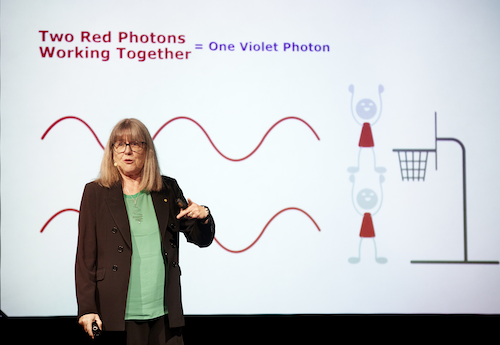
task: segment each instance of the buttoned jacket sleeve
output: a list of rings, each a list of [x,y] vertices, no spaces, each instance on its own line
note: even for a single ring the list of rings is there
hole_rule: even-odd
[[[183,232],[188,242],[193,243],[201,247],[206,247],[210,245],[214,239],[215,229],[215,224],[212,215],[210,214],[206,223],[195,219],[191,220],[182,220],[178,221],[179,231]],[[181,198],[186,205],[187,202],[176,180],[168,177],[163,176],[163,180],[166,187],[172,191],[176,199]],[[175,216],[180,212],[180,209],[175,201],[169,205],[171,205],[172,218],[176,220]],[[175,230],[176,228],[170,230]]]

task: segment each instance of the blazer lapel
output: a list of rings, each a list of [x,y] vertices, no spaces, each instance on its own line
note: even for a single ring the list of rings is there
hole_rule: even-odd
[[[130,224],[129,226],[128,216],[123,196],[123,192],[121,187],[121,183],[117,183],[109,189],[108,195],[106,198],[106,202],[113,219],[118,229],[122,235],[129,248],[132,248],[131,239]]]
[[[151,194],[153,203],[155,210],[158,223],[160,231],[161,237],[163,239],[166,231],[168,222],[169,214],[169,208],[170,204],[169,203],[173,202],[168,194],[164,188],[161,192],[152,192]]]

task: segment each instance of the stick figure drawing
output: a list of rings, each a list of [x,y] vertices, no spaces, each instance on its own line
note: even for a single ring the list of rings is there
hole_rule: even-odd
[[[349,257],[348,262],[354,264],[359,263],[361,259],[361,248],[364,239],[371,239],[373,243],[375,251],[375,260],[377,263],[384,264],[388,261],[386,257],[379,257],[377,253],[377,248],[375,238],[375,234],[372,217],[378,213],[382,205],[383,197],[382,184],[385,180],[384,176],[380,173],[379,178],[379,186],[380,200],[377,193],[373,189],[364,187],[356,192],[356,179],[355,175],[350,175],[350,180],[352,183],[352,201],[355,209],[363,218],[360,233],[359,232],[360,240],[358,250],[358,257]]]
[[[361,134],[358,146],[359,146],[357,166],[347,168],[349,173],[355,173],[359,171],[360,165],[360,159],[362,150],[370,149],[373,155],[374,169],[376,173],[385,173],[386,169],[383,167],[376,167],[376,158],[374,148],[375,147],[372,131],[372,127],[377,123],[381,116],[382,110],[382,100],[381,95],[384,91],[384,87],[380,84],[378,89],[380,109],[378,111],[376,103],[370,99],[366,98],[359,100],[357,103],[354,112],[354,85],[349,85],[349,91],[352,95],[351,100],[351,113],[355,121],[362,126]]]

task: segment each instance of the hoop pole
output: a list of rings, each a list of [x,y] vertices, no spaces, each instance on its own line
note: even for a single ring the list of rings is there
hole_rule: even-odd
[[[435,150],[435,167],[436,171],[438,170],[438,166],[437,149],[437,140],[438,142],[437,133],[437,112],[435,112]]]
[[[464,237],[464,261],[468,261],[468,256],[467,233],[467,215],[466,192],[466,152],[465,147],[461,141],[455,138],[440,138],[436,137],[436,141],[453,141],[457,143],[461,146],[462,150],[462,177],[463,199],[463,215]],[[436,150],[436,157],[437,155],[437,148]]]

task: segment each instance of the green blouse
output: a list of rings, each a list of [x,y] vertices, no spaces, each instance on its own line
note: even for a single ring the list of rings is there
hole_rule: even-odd
[[[130,226],[132,241],[132,257],[129,286],[126,305],[125,320],[146,320],[156,318],[167,314],[167,308],[164,299],[165,277],[165,267],[161,242],[161,237],[152,199],[150,194],[142,191],[134,195],[124,195],[125,202]]]

